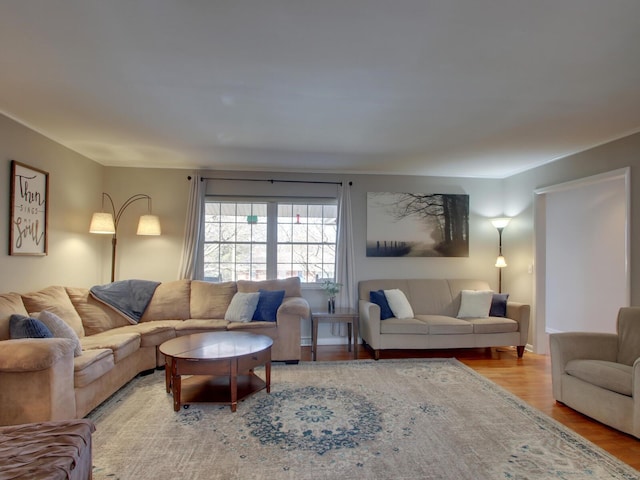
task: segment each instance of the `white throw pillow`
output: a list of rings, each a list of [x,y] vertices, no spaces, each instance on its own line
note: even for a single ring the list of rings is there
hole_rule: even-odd
[[[234,295],[226,311],[224,319],[228,321],[243,322],[250,322],[252,319],[258,303],[260,294],[257,292],[246,293],[242,292],[236,292]]]
[[[411,306],[404,293],[404,292],[399,289],[392,289],[390,290],[384,290],[384,293],[390,308],[396,318],[404,319],[409,318],[414,318],[414,313]]]
[[[491,290],[482,291],[466,290],[461,290],[461,302],[457,318],[485,318],[489,316],[493,294]]]
[[[74,341],[74,356],[80,356],[82,352],[80,341],[78,336],[71,326],[67,324],[64,320],[57,315],[45,310],[35,314],[31,314],[30,316],[39,319],[51,332],[54,338],[68,338]]]

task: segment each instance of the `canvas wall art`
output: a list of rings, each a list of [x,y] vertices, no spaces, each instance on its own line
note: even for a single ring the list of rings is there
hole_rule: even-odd
[[[469,196],[464,194],[395,193],[383,192],[367,192],[367,257],[469,257]]]

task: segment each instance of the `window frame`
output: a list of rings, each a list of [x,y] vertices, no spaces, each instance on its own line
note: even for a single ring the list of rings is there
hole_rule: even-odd
[[[289,196],[250,196],[206,195],[204,199],[205,206],[201,223],[203,233],[198,245],[199,266],[198,270],[200,279],[205,281],[205,247],[207,243],[205,239],[206,203],[265,203],[267,208],[266,227],[267,225],[266,242],[267,261],[266,272],[266,280],[272,280],[277,279],[278,263],[278,208],[280,204],[319,205],[330,205],[336,207],[336,236],[333,244],[334,252],[334,277],[335,275],[335,263],[337,252],[338,197],[311,197]],[[300,283],[310,286],[319,285],[323,279],[308,283],[303,276]],[[220,279],[216,281],[228,281]]]

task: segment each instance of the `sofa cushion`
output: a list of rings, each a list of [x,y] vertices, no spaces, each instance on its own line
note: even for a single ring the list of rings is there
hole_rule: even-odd
[[[485,318],[481,318],[467,319],[473,325],[473,333],[484,334],[518,332],[518,322],[509,318],[499,317],[489,317]]]
[[[250,293],[251,292],[259,292],[260,289],[267,290],[285,290],[285,297],[302,297],[300,277],[288,277],[290,278],[283,279],[260,281],[238,280],[237,285],[238,292]]]
[[[175,330],[176,336],[182,336],[197,333],[201,333],[209,331],[222,330],[226,330],[229,322],[223,319],[187,319],[189,320],[182,321],[175,325]]]
[[[21,295],[25,307],[28,312],[39,312],[45,310],[49,311],[57,315],[70,325],[79,337],[83,337],[85,334],[81,318],[75,309],[64,287],[60,286],[51,286],[41,290]]]
[[[429,326],[424,322],[418,319],[412,318],[407,318],[403,319],[392,317],[380,323],[380,334],[405,334],[409,335],[414,334],[429,334]]]
[[[169,325],[163,324],[170,321],[155,321],[153,322],[147,322],[135,325],[129,325],[112,329],[106,333],[113,334],[121,334],[136,333],[140,335],[140,347],[146,347],[157,346],[168,340],[176,337],[175,331],[175,327],[173,324]],[[181,324],[185,321],[172,321]]]
[[[45,310],[43,311],[32,315],[43,323],[47,327],[54,337],[61,338],[67,338],[73,341],[74,347],[74,356],[78,356],[81,355],[82,351],[79,338],[72,328],[58,316],[51,312]]]
[[[94,349],[92,350],[85,350],[82,355],[74,358],[74,387],[79,388],[83,387],[100,378],[114,367],[114,358],[112,350],[108,349]]]
[[[493,292],[489,290],[480,291],[468,290],[462,290],[460,307],[456,318],[488,318],[492,300]]]
[[[52,338],[54,337],[52,333],[46,325],[36,318],[17,314],[10,315],[9,323],[10,337],[12,339],[37,338]]]
[[[0,294],[0,340],[6,340],[10,338],[9,333],[9,319],[12,314],[18,314],[28,316],[28,313],[24,306],[21,295],[15,293],[9,293],[5,294]]]
[[[506,317],[507,302],[509,295],[508,293],[494,293],[492,297],[491,305],[489,313],[489,316],[498,317]]]
[[[414,312],[406,296],[402,290],[398,289],[391,289],[387,290],[383,290],[390,308],[396,318],[400,318],[405,319],[414,317]]]
[[[371,291],[369,295],[369,300],[380,307],[380,319],[385,320],[389,318],[394,317],[394,315],[389,305],[383,290],[379,290],[375,291]]]
[[[159,320],[184,320],[190,318],[190,280],[179,280],[161,283],[156,289],[152,298],[142,316],[140,322]]]
[[[565,367],[565,372],[570,375],[586,382],[623,395],[632,396],[632,375],[633,367],[628,365],[600,360],[588,360],[578,359],[569,361]]]
[[[262,329],[266,328],[271,329],[276,329],[278,325],[274,322],[266,321],[252,321],[247,323],[245,322],[229,322],[226,329],[230,331],[235,330],[243,330]]]
[[[283,300],[285,294],[285,290],[276,290],[272,291],[260,289],[258,302],[252,317],[252,321],[264,321],[275,322],[277,311]]]
[[[414,314],[431,315],[440,315],[455,316],[458,311],[459,303],[455,303],[447,280],[439,279],[412,279],[407,281],[406,290],[403,288],[413,308]]]
[[[473,326],[469,321],[452,317],[439,315],[417,315],[418,319],[425,322],[429,327],[429,334],[436,335],[459,334],[473,334]]]
[[[193,280],[191,283],[190,306],[190,318],[197,319],[212,319],[223,319],[230,303],[237,290],[236,282],[226,282],[216,283]]]
[[[90,336],[108,330],[126,325],[130,325],[129,321],[122,315],[110,307],[92,297],[88,288],[70,287],[65,287],[68,295],[74,307],[80,316],[86,336]]]
[[[249,293],[241,292],[237,292],[232,299],[231,303],[230,303],[224,316],[225,320],[229,321],[246,322],[250,322],[252,318],[259,300],[260,292],[253,292]]]
[[[84,337],[81,341],[83,350],[102,349],[109,349],[113,352],[114,362],[116,363],[130,355],[139,349],[141,340],[139,333],[119,333],[115,334],[108,331],[89,337]]]

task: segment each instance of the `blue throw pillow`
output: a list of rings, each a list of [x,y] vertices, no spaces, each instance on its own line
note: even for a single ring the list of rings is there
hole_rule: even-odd
[[[285,290],[272,291],[260,289],[259,292],[259,298],[257,306],[254,312],[252,320],[255,321],[266,321],[275,322],[277,311],[282,302],[285,295]]]
[[[489,316],[500,317],[506,317],[507,300],[510,294],[497,294],[493,293],[492,300],[490,309]]]
[[[380,319],[383,320],[394,317],[394,315],[388,303],[384,290],[380,290],[376,291],[370,291],[370,301],[380,306]]]
[[[10,339],[31,338],[53,338],[53,335],[43,322],[37,319],[18,314],[13,314],[10,316],[9,327]]]

